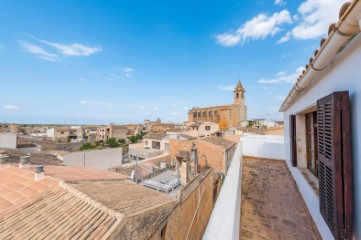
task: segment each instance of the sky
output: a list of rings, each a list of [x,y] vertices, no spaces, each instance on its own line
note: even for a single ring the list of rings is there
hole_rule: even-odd
[[[319,40],[326,35],[329,24],[337,21],[339,10],[344,1],[336,0],[307,0],[303,1],[271,0],[228,1],[208,0],[156,0],[152,1],[130,0],[77,1],[67,0],[38,1],[2,0],[0,6],[0,122],[29,123],[77,124],[140,123],[145,119],[154,120],[159,117],[165,122],[181,122],[187,120],[187,111],[193,107],[202,107],[233,103],[233,89],[239,79],[246,90],[246,102],[249,118],[265,118],[269,120],[281,120],[283,115],[278,110],[289,91],[315,50],[319,48]]]

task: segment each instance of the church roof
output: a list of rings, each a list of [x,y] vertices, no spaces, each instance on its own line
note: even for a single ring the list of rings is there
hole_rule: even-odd
[[[244,92],[244,89],[241,82],[239,81],[241,80],[239,80],[235,89],[235,91],[239,90],[243,90]]]

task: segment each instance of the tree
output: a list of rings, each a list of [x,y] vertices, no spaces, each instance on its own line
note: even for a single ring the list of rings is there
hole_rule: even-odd
[[[114,138],[110,138],[106,140],[105,144],[107,147],[114,148],[120,147],[120,143]]]
[[[91,143],[87,143],[89,142],[86,143],[82,146],[81,146],[79,150],[81,151],[85,150],[94,149],[97,147]]]

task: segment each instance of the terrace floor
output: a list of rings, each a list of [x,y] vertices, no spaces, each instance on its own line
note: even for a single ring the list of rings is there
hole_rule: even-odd
[[[240,239],[246,240],[253,239],[321,239],[316,227],[288,169],[284,161],[269,160],[249,158],[244,158],[243,163],[242,200],[241,211],[241,224]]]

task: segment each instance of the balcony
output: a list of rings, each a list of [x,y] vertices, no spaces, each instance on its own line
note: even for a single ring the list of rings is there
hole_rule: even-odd
[[[304,194],[299,191],[299,187],[296,183],[294,175],[285,161],[283,137],[260,135],[250,135],[241,137],[228,172],[205,233],[202,239],[323,239],[333,239],[329,232],[318,219],[318,212],[309,213],[310,208]],[[312,191],[307,194],[315,193]]]

